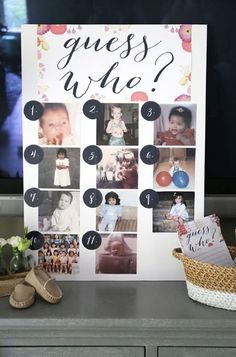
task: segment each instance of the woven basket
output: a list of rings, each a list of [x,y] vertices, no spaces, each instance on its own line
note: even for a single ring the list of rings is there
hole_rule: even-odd
[[[172,252],[173,256],[183,263],[186,279],[188,295],[191,299],[210,306],[231,310],[236,310],[236,267],[226,267],[213,264],[205,263],[192,259],[183,254],[181,248],[175,248]],[[236,247],[228,247],[233,260],[236,256]]]
[[[23,272],[21,273],[17,273],[10,275],[1,276],[0,279],[0,297],[12,295],[11,294],[17,284],[23,281],[25,277],[28,272]]]

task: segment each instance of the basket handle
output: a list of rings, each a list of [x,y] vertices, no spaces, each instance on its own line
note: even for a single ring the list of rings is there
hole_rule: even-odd
[[[182,260],[183,255],[182,252],[181,248],[175,248],[172,250],[172,254],[176,259],[181,260]]]

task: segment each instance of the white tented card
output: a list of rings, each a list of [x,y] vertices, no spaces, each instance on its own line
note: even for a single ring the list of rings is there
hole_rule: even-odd
[[[28,227],[31,246],[28,252],[35,264],[40,265],[59,280],[177,280],[184,279],[183,271],[172,255],[172,250],[179,245],[177,231],[179,224],[204,217],[205,106],[206,62],[206,25],[177,24],[173,25],[44,25],[22,25],[22,67],[24,182],[24,224]]]
[[[222,234],[220,224],[220,219],[215,215],[211,215],[198,220],[185,223],[179,226],[178,232],[179,238],[183,253],[189,257],[193,258],[200,261],[219,265],[224,266],[234,266],[234,263],[232,259]]]

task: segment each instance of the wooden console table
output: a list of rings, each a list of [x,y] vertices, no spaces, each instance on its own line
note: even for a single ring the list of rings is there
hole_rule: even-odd
[[[59,282],[63,292],[63,299],[58,305],[50,305],[38,297],[35,304],[27,310],[15,310],[8,304],[8,297],[0,297],[0,357],[34,356],[65,357],[183,357],[236,357],[236,312],[219,309],[200,304],[188,299],[185,282]]]

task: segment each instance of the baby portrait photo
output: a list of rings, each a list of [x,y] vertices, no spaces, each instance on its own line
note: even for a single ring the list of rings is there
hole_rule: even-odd
[[[137,235],[133,234],[126,234],[112,233],[102,235],[102,243],[96,251],[96,274],[136,274],[137,270]]]
[[[154,121],[154,145],[179,146],[195,146],[196,144],[195,138],[196,126],[196,105],[165,105],[161,105],[161,113],[158,119]]]
[[[132,103],[127,104],[114,103],[102,104],[102,113],[101,117],[97,121],[97,145],[107,145],[120,146],[129,145],[131,146],[138,145],[138,119],[139,111],[138,104]]]
[[[97,208],[96,217],[96,230],[100,232],[112,231],[127,232],[137,232],[137,205],[138,199],[136,191],[117,190],[113,191],[107,190],[102,190],[103,198],[102,204]]]
[[[42,203],[39,207],[39,231],[44,232],[69,232],[78,234],[79,230],[79,224],[80,194],[79,192],[63,191],[43,191],[43,199]]]
[[[80,255],[79,244],[79,235],[71,235],[51,234],[49,235],[44,235],[44,243],[42,248],[38,250],[38,265],[44,269],[49,273],[65,274],[69,274],[73,275],[79,272],[79,259]]]
[[[78,104],[66,103],[43,103],[43,114],[39,120],[38,137],[38,141],[39,145],[52,145],[75,146],[80,146],[80,127],[79,108]]]
[[[176,232],[179,225],[194,219],[194,192],[158,192],[159,197],[158,202],[156,206],[153,210],[153,232]]]
[[[97,188],[102,188],[106,189],[110,188],[115,189],[115,188],[128,189],[138,189],[138,149],[119,148],[110,148],[106,147],[102,149],[103,156],[102,159],[97,166]]]
[[[153,177],[153,185],[154,189],[166,189],[170,190],[193,189],[195,188],[195,148],[187,148],[173,147],[169,148],[165,147],[157,149],[159,150],[159,160],[154,164]]]
[[[44,156],[38,167],[38,184],[39,188],[47,188],[80,189],[80,148],[76,148],[60,147],[56,148],[52,147],[48,148],[43,147]]]

